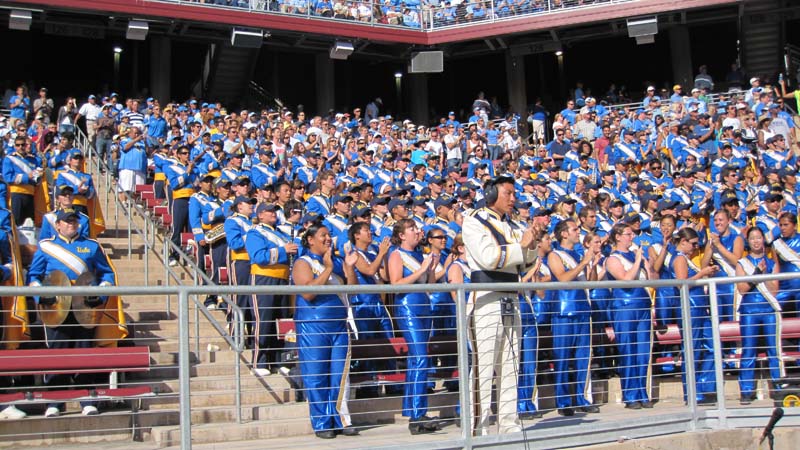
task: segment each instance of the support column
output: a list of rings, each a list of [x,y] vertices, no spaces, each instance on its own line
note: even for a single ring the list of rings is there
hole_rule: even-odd
[[[406,93],[406,97],[409,105],[408,111],[410,117],[415,123],[427,126],[430,122],[429,117],[428,78],[428,74],[418,73],[416,74],[406,74],[405,76],[408,82]]]
[[[334,61],[329,57],[328,53],[320,53],[315,56],[317,99],[316,111],[323,115],[335,107],[335,84]]]
[[[671,56],[671,60],[673,68],[673,75],[674,83],[683,86],[683,92],[688,95],[688,93],[694,85],[694,81],[691,56],[691,48],[688,27],[685,25],[678,25],[669,29],[669,33]]]
[[[159,100],[162,105],[167,104],[171,99],[171,42],[170,38],[162,36],[149,36],[150,48],[150,92],[151,96]]]
[[[525,79],[525,69],[524,56],[513,56],[510,51],[506,51],[505,56],[509,104],[513,111],[525,117],[527,105],[527,97]]]

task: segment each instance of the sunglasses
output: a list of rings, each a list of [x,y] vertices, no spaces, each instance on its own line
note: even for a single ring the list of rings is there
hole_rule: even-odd
[[[443,239],[447,238],[443,235],[438,235],[436,236],[429,236],[428,240],[429,239]]]

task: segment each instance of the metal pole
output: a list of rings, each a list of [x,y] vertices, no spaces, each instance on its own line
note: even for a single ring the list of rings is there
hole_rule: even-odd
[[[719,327],[720,326],[718,305],[717,288],[717,283],[713,280],[708,286],[709,292],[711,319],[711,325],[713,341],[713,354],[715,370],[717,401],[719,428],[727,428],[727,411],[725,403],[724,388],[724,380],[722,350],[722,345]]]
[[[132,256],[132,223],[131,225],[132,218],[131,209],[132,211],[131,199],[130,195],[126,195],[126,213],[127,219],[128,228],[127,226],[128,238],[128,259],[131,260]]]
[[[195,322],[194,326],[195,332],[195,351],[198,358],[200,357],[200,327],[199,323],[200,319],[199,308],[197,300],[197,294],[193,294],[194,300],[194,318]],[[194,286],[198,286],[198,275],[197,271],[194,271],[193,282]]]
[[[692,337],[691,310],[688,284],[682,284],[680,288],[681,307],[683,312],[682,316],[683,328],[683,365],[686,379],[685,388],[686,400],[692,415],[692,420],[689,425],[689,431],[693,431],[697,429],[698,418],[697,403],[694,351],[694,343]]]
[[[190,386],[190,358],[189,325],[188,295],[186,290],[182,289],[179,292],[179,381],[180,389],[179,396],[181,443],[181,450],[191,450],[191,409]]]
[[[242,334],[243,311],[239,310],[235,310],[236,322],[232,328],[231,328],[236,335],[232,340],[235,344],[237,357],[235,363],[235,373],[236,393],[235,398],[237,423],[242,423],[242,411],[241,398],[242,394],[241,379],[241,358],[243,345],[240,339],[239,339]]]
[[[470,372],[468,342],[468,337],[467,328],[469,324],[466,313],[465,290],[463,287],[457,290],[456,306],[457,318],[457,338],[459,381],[460,386],[459,393],[459,398],[461,409],[461,428],[462,438],[464,442],[463,447],[466,450],[472,449],[472,420],[471,416],[472,410],[471,397],[472,389],[472,385],[470,381]]]
[[[143,257],[144,263],[144,268],[145,286],[149,286],[149,251],[150,247],[149,240],[149,235],[148,231],[149,227],[149,221],[146,216],[143,220],[143,234],[144,232],[143,241],[144,245],[143,249],[144,253]]]

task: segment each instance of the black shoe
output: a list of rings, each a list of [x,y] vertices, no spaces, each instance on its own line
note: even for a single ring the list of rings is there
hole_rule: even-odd
[[[412,435],[431,433],[439,430],[438,422],[434,419],[427,416],[422,416],[415,420],[411,420],[409,423],[409,430]]]
[[[580,408],[580,411],[587,413],[600,413],[600,409],[598,406],[594,405],[587,405],[589,406],[584,406]]]
[[[641,407],[647,409],[652,409],[654,406],[652,402],[648,401],[644,401],[640,402]]]
[[[630,402],[625,404],[625,408],[629,409],[638,410],[642,408],[642,404],[640,402],[636,401],[632,402]]]
[[[574,416],[575,412],[573,408],[560,408],[559,407],[558,412],[559,415],[568,417],[569,416]]]
[[[714,398],[710,396],[705,396],[702,398],[697,400],[697,404],[700,405],[711,405],[716,403],[716,402]]]
[[[352,426],[347,426],[342,429],[336,430],[336,434],[341,434],[345,436],[357,436],[360,434],[358,429]]]
[[[523,421],[527,420],[531,420],[541,418],[543,417],[543,413],[540,411],[533,411],[531,412],[523,412],[518,414],[518,418]]]
[[[748,405],[752,403],[756,399],[756,395],[753,393],[745,394],[744,392],[740,397],[740,404],[744,405]]]
[[[323,439],[333,439],[336,437],[336,433],[334,431],[330,430],[327,430],[323,431],[319,431],[315,432],[316,437]]]

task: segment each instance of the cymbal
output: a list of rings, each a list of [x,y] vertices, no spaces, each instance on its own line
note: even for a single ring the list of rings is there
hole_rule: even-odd
[[[54,328],[60,326],[66,318],[71,308],[72,302],[72,297],[67,295],[56,296],[56,303],[49,306],[41,305],[37,305],[38,314],[44,325],[50,328]],[[59,287],[67,287],[71,286],[70,280],[64,272],[57,270],[53,270],[44,278],[44,286]]]
[[[90,308],[84,304],[85,296],[74,295],[72,298],[73,314],[80,325],[87,329],[93,329],[97,324],[100,317],[100,311],[96,308]],[[90,272],[84,272],[76,279],[74,285],[75,287],[84,286],[96,286],[96,278],[94,273]]]

